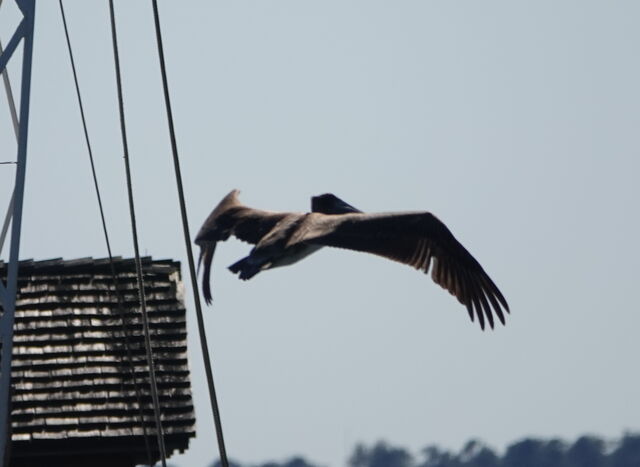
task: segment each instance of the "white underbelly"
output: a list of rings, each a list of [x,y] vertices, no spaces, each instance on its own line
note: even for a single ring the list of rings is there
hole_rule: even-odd
[[[314,253],[323,247],[322,245],[306,245],[303,247],[299,248],[292,252],[281,256],[281,257],[271,263],[270,268],[285,266],[293,264],[303,259],[313,253]]]

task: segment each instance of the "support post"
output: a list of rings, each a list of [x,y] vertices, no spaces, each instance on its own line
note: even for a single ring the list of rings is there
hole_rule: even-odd
[[[14,317],[15,313],[22,213],[26,168],[31,78],[35,8],[35,0],[15,0],[24,17],[0,57],[0,73],[4,70],[19,41],[23,41],[21,89],[17,159],[11,225],[11,243],[6,285],[0,281],[1,312],[0,319],[0,466],[8,465],[8,456],[11,433],[10,427],[11,399],[11,371]]]

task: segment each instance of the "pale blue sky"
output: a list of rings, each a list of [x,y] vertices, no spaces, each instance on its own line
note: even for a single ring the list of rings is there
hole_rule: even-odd
[[[572,438],[587,432],[615,438],[625,430],[640,430],[639,313],[637,290],[640,261],[638,212],[640,160],[640,3],[633,1],[327,1],[220,1],[159,2],[192,234],[212,208],[232,187],[242,189],[241,199],[252,206],[275,210],[307,210],[311,195],[331,191],[365,211],[428,210],[440,217],[485,267],[507,297],[512,310],[506,326],[484,334],[457,301],[415,270],[363,254],[324,250],[294,267],[270,271],[241,283],[224,268],[248,252],[248,246],[235,241],[219,246],[214,263],[214,306],[205,312],[229,456],[247,463],[298,455],[331,467],[343,466],[355,443],[384,439],[417,451],[429,442],[456,449],[473,436],[499,449],[523,435]],[[38,2],[29,154],[21,257],[38,259],[106,256],[78,113],[57,2]],[[141,250],[157,258],[185,259],[161,90],[150,2],[116,2]],[[107,2],[66,1],[66,6],[115,255],[132,256],[118,119]],[[181,466],[207,466],[217,455],[193,312],[189,307],[190,352],[198,436],[187,453],[170,461]],[[14,142],[7,110],[0,113],[3,160],[13,158]],[[6,44],[14,6],[7,0],[0,11],[0,35]],[[0,200],[7,200],[14,168],[0,165]],[[15,85],[20,74],[14,63],[10,69]]]

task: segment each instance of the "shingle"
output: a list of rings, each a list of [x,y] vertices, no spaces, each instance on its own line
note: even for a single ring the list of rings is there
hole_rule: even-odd
[[[136,393],[126,347],[128,342],[133,360],[133,369],[142,400],[147,433],[153,433],[153,413],[150,400],[144,343],[138,305],[137,287],[134,259],[115,258],[122,309],[118,309],[118,299],[111,277],[108,259],[81,258],[74,260],[25,261],[20,263],[14,333],[12,433],[14,458],[33,451],[34,443],[46,441],[49,451],[55,440],[64,441],[67,451],[70,441],[77,439],[85,444],[89,438],[113,452],[130,450],[132,440],[138,444],[144,460],[144,444]],[[186,319],[179,263],[169,260],[154,261],[143,257],[145,288],[164,430],[169,437],[165,440],[169,452],[186,450],[189,438],[195,436],[195,417],[191,393],[189,368],[186,351]],[[6,275],[6,264],[0,261],[0,276]]]

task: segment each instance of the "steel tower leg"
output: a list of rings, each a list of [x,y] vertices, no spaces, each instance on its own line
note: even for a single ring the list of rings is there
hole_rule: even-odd
[[[21,40],[23,40],[23,51],[17,159],[16,174],[12,209],[10,254],[6,285],[0,281],[0,306],[1,310],[0,321],[0,466],[8,465],[8,454],[10,444],[11,370],[14,319],[16,299],[20,238],[26,167],[30,93],[35,9],[35,0],[15,0],[24,17],[0,56],[0,72],[6,68],[7,63]]]

